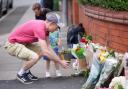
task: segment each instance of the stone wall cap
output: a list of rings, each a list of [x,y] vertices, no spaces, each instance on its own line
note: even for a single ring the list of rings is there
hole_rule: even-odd
[[[103,8],[99,7],[86,5],[87,6],[83,6],[83,7],[85,10],[85,15],[95,18],[108,21],[120,23],[124,24],[128,24],[128,12],[126,11],[116,11]]]

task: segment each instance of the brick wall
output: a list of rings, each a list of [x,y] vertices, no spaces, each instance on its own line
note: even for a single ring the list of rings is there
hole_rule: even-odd
[[[85,8],[82,6],[80,6],[79,9],[79,22],[83,23],[83,24],[85,28],[87,33],[93,36],[93,41],[97,43],[101,43],[102,45],[106,45],[110,47],[115,49],[115,50],[120,52],[124,52],[128,51],[128,24],[124,24],[116,23],[108,21],[96,19],[97,18],[90,17],[84,14],[87,12],[85,12]]]
[[[73,19],[73,24],[78,24],[79,22],[79,12],[78,14],[79,10],[78,0],[72,0],[72,11],[73,9],[72,13]]]

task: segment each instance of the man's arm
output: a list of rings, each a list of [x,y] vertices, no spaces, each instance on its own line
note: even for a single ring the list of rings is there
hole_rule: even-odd
[[[47,56],[48,58],[54,61],[59,63],[60,64],[65,68],[69,67],[67,65],[69,64],[65,61],[62,61],[56,54],[50,46],[49,43],[46,42],[48,41],[42,40],[39,39],[39,42],[41,46],[43,55]]]
[[[51,48],[49,37],[47,35],[46,42],[49,48],[50,46]]]

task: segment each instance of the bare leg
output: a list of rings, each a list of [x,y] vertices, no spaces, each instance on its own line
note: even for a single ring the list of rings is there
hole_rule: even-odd
[[[50,60],[47,60],[46,63],[46,72],[49,72],[50,68]]]
[[[54,62],[56,70],[59,70],[59,64],[56,62]]]
[[[60,70],[59,65],[57,62],[54,62],[56,71],[56,76],[58,76],[59,77],[63,75],[61,74],[59,68]]]
[[[22,68],[25,70],[28,70],[29,69],[37,63],[39,59],[39,56],[35,57],[36,58],[29,60],[31,61],[27,61],[23,64]]]
[[[56,70],[59,70],[59,63],[55,62],[54,62]],[[60,59],[64,60],[64,56],[60,54],[59,55]]]
[[[38,61],[39,60],[39,56],[37,55],[34,58],[29,61],[24,62],[22,67],[19,72],[18,72],[17,79],[23,83],[25,84],[30,84],[30,83],[33,83],[32,78],[33,80],[38,80],[38,78],[34,76],[32,76],[31,78],[30,77],[28,77],[28,74],[26,75],[26,71],[29,71],[30,68],[33,67]],[[27,78],[28,77],[28,78]]]
[[[24,74],[26,70],[27,71],[28,70],[38,62],[39,58],[39,57],[40,56],[36,55],[33,57],[34,58],[29,61],[25,61],[23,64],[23,65],[18,73],[20,75]]]
[[[47,60],[46,63],[46,77],[50,77],[50,71],[49,73],[50,69],[50,60]]]

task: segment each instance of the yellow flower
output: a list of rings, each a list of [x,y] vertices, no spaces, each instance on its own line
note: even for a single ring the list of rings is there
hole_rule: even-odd
[[[100,56],[100,62],[103,63],[105,62],[107,58],[105,56],[101,55]]]
[[[100,56],[99,56],[101,64],[102,63],[104,63],[106,61],[108,53],[106,50],[101,50]]]

